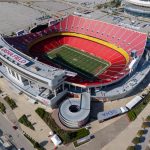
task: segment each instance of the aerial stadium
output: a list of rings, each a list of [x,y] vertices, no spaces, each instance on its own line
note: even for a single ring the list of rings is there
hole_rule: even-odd
[[[135,16],[150,17],[150,1],[148,0],[126,0],[125,3],[125,12],[127,12],[127,13]]]
[[[1,37],[0,44],[0,58],[1,64],[0,69],[2,76],[4,76],[20,91],[26,93],[29,97],[53,108],[57,106],[58,102],[67,92],[78,93],[82,94],[79,98],[69,99],[61,105],[59,116],[61,121],[67,126],[75,128],[84,124],[88,119],[90,111],[90,97],[95,97],[101,99],[102,101],[109,100],[115,100],[126,96],[132,92],[143,80],[149,72],[150,69],[149,64],[150,51],[146,48],[147,38],[147,34],[136,31],[116,25],[111,24],[97,20],[95,20],[73,15],[71,15],[41,31],[34,33],[30,33],[22,36],[12,37]]]

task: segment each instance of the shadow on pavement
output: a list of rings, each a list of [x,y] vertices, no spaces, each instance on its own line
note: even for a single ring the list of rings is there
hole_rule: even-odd
[[[97,114],[100,112],[104,111],[104,107],[103,102],[99,101],[91,101],[91,108],[90,117],[90,121],[88,122],[91,122],[97,120]]]
[[[140,143],[143,143],[145,141],[145,137],[143,136],[141,136],[140,139]]]
[[[142,150],[142,149],[141,145],[136,145],[135,148],[135,150]]]
[[[44,146],[48,144],[48,141],[43,141],[39,144],[44,147]]]
[[[3,132],[0,128],[0,138],[3,134]]]

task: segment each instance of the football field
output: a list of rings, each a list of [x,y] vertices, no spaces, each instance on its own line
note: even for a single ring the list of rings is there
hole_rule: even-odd
[[[71,69],[71,70],[84,75],[85,76],[90,77],[88,76],[93,76],[95,77],[102,73],[103,72],[109,67],[109,63],[101,59],[89,54],[89,53],[84,52],[75,48],[68,46],[64,45],[51,51],[47,53],[48,58],[49,58],[56,63],[67,68]]]

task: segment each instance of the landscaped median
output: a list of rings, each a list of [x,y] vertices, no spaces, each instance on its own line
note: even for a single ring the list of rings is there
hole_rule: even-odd
[[[35,110],[36,112],[44,121],[50,128],[53,131],[61,138],[64,144],[66,144],[77,140],[86,136],[90,134],[89,132],[90,131],[84,128],[74,131],[65,131],[60,128],[56,123],[54,119],[52,118],[50,113],[46,112],[45,109],[41,108],[38,108]]]
[[[10,98],[7,96],[3,99],[8,103],[8,105],[12,108],[10,109],[15,109],[17,106],[14,100]]]
[[[131,121],[135,120],[137,117],[141,112],[147,105],[150,101],[150,93],[144,97],[142,101],[142,102],[137,105],[131,110],[127,113],[130,120]]]
[[[26,115],[24,115],[20,117],[18,121],[23,124],[27,127],[28,127],[33,130],[35,130],[35,129],[32,124],[28,119]]]
[[[126,149],[129,150],[135,150],[135,146],[130,146]]]
[[[6,108],[4,104],[0,102],[0,112],[2,113],[6,113]]]

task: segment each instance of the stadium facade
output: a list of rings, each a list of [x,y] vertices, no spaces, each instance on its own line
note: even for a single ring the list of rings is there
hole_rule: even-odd
[[[129,14],[136,16],[146,17],[150,17],[150,1],[148,0],[125,0],[125,8],[124,6],[125,12],[127,12]]]
[[[96,20],[93,20],[77,16],[70,15],[58,23],[53,25],[42,31],[35,33],[31,33],[23,36],[13,37],[0,37],[0,60],[1,64],[0,69],[2,76],[6,77],[16,88],[25,93],[31,98],[39,101],[51,107],[55,107],[57,103],[68,91],[78,93],[88,92],[91,96],[101,98],[102,100],[107,99],[111,100],[121,98],[127,95],[142,82],[145,77],[148,73],[150,68],[149,65],[149,50],[145,49],[147,38],[146,34],[135,31],[119,26]],[[90,65],[90,62],[85,63],[82,59],[82,55],[86,59],[102,62],[98,64],[100,65],[93,68],[94,64],[92,66],[92,75],[86,66]],[[76,59],[72,60],[72,64],[68,63],[70,55],[70,53],[62,53],[63,50],[59,48],[65,45],[71,48],[67,50],[74,52]],[[54,53],[56,58],[49,59],[47,54],[51,54],[55,51],[60,53]],[[79,60],[83,65],[75,66]],[[109,65],[102,65],[106,61]]]

